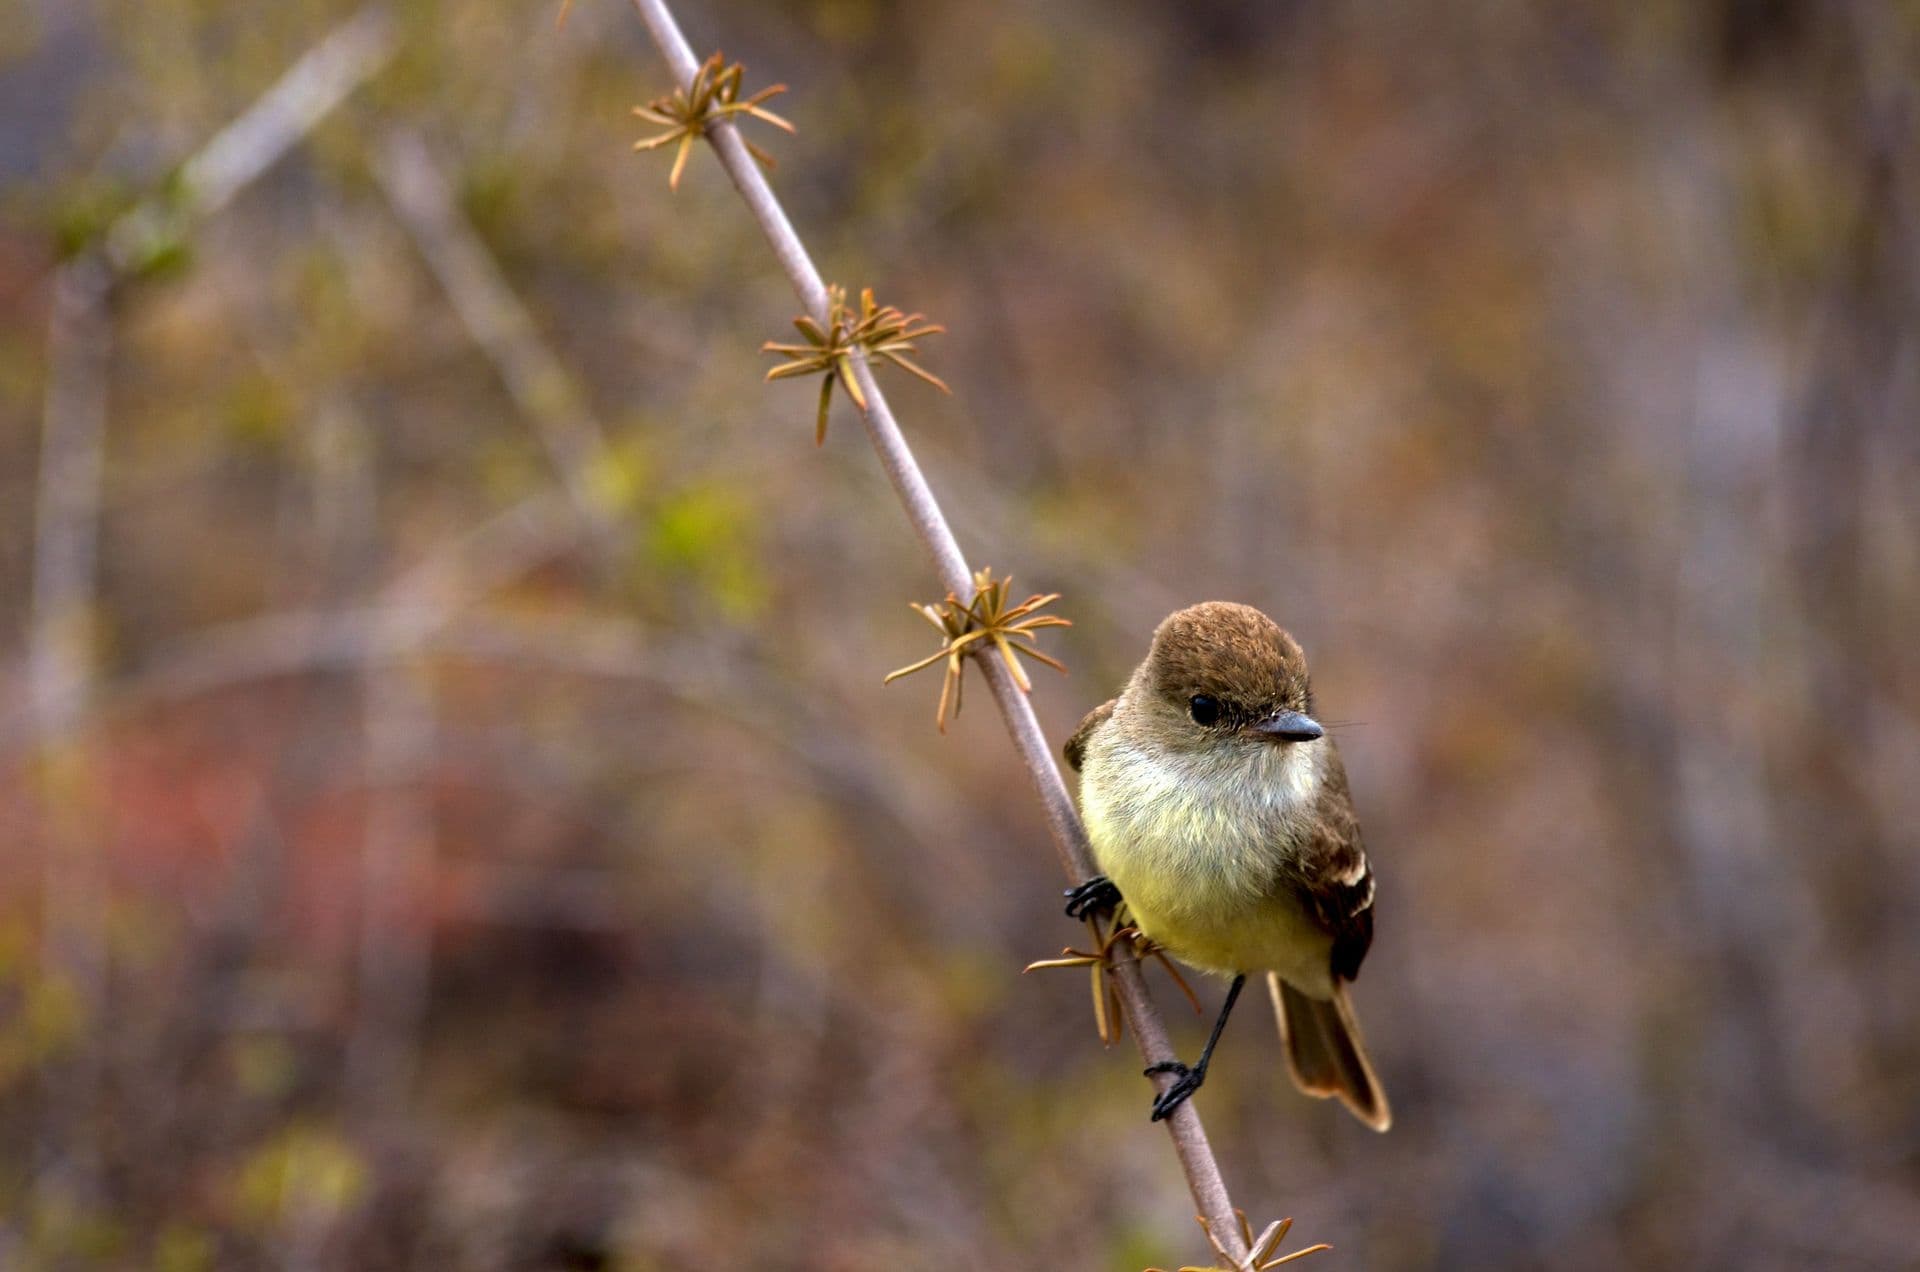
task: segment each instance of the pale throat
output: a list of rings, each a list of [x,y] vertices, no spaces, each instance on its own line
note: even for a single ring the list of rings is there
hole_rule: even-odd
[[[1322,780],[1320,757],[1324,742],[1317,740],[1285,743],[1262,743],[1250,754],[1226,754],[1201,780],[1212,785],[1223,797],[1246,806],[1249,812],[1262,812],[1288,817],[1309,813],[1317,798]]]
[[[1302,821],[1312,815],[1323,781],[1324,740],[1250,745],[1225,742],[1196,751],[1162,747],[1114,736],[1098,769],[1105,795],[1156,813],[1194,805],[1248,833],[1272,832],[1275,824]]]

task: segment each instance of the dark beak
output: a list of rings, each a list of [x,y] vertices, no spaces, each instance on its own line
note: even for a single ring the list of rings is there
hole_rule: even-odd
[[[1325,731],[1321,725],[1310,717],[1299,712],[1283,711],[1253,726],[1254,731],[1278,741],[1297,742],[1311,741],[1323,737]]]

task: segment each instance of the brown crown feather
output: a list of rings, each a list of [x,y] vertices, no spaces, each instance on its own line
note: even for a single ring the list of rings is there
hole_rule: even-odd
[[[1285,709],[1311,712],[1311,694],[1304,653],[1288,633],[1258,609],[1232,602],[1206,602],[1173,613],[1157,628],[1146,670],[1149,684],[1163,699],[1184,704],[1192,695],[1205,694],[1257,715]]]

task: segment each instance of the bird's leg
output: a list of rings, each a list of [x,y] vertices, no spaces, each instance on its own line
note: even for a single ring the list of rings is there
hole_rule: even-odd
[[[1196,1064],[1190,1068],[1177,1060],[1154,1064],[1143,1071],[1148,1076],[1164,1073],[1177,1074],[1177,1080],[1157,1097],[1152,1108],[1151,1120],[1155,1122],[1165,1119],[1198,1090],[1204,1081],[1211,1056],[1247,978],[1243,973],[1236,976],[1229,988],[1219,1015]]]
[[[1123,899],[1117,887],[1104,875],[1098,875],[1063,893],[1068,900],[1064,911],[1069,918],[1083,919],[1098,911],[1115,909]]]

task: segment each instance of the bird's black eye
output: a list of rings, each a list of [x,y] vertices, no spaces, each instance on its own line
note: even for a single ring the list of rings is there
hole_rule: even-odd
[[[1190,715],[1195,722],[1203,726],[1210,726],[1217,722],[1221,714],[1221,705],[1215,698],[1205,695],[1195,695],[1189,701]]]

